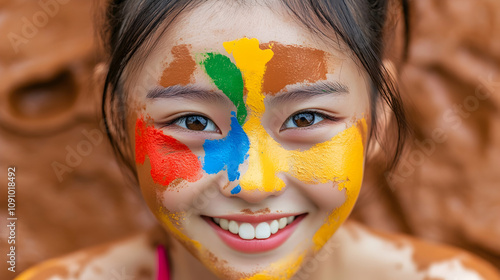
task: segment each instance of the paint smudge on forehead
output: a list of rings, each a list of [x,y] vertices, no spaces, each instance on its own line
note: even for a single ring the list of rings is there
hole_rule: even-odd
[[[243,92],[244,88],[242,75],[240,71],[228,57],[221,54],[213,53],[207,53],[203,56],[204,60],[199,63],[204,67],[205,71],[219,90],[220,90],[230,99],[237,109],[237,118],[240,125],[243,124],[247,116],[247,112],[243,97]]]
[[[313,83],[322,80],[327,80],[326,75],[328,71],[326,53],[321,50],[291,45],[283,45],[276,42],[272,42],[259,45],[263,48],[271,48],[274,53],[273,59],[268,62],[263,82],[262,92],[266,94],[273,95],[283,90],[287,85],[291,85],[299,83]]]
[[[172,137],[164,134],[161,130],[147,124],[143,117],[136,120],[135,142],[136,162],[139,164],[144,164],[147,155],[151,165],[151,175],[154,182],[165,186],[169,185],[180,178],[190,182],[194,182],[201,178],[202,173],[201,164],[196,155],[184,144]]]
[[[193,82],[193,75],[196,68],[196,64],[192,56],[188,45],[182,44],[184,45],[178,45],[173,47],[171,51],[174,58],[172,62],[165,68],[161,77],[160,76],[159,85],[163,87],[167,87],[177,85],[186,85]]]

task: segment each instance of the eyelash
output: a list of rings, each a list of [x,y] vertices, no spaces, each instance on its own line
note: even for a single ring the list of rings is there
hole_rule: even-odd
[[[212,133],[215,132],[220,133],[220,130],[218,126],[208,117],[201,114],[186,114],[172,120],[162,124],[161,127],[162,128],[170,126],[174,124],[181,127],[182,129],[187,130],[193,132],[202,132],[206,133],[208,132]],[[200,117],[204,118],[215,127],[216,130],[212,131],[198,130],[193,130],[189,129],[186,127],[182,127],[182,126],[178,124],[184,122],[190,117]],[[207,126],[209,125],[208,123]]]
[[[317,111],[311,110],[307,110],[301,111],[295,113],[286,119],[280,129],[280,132],[284,130],[291,129],[289,128],[284,128],[285,125],[292,120],[293,117],[300,114],[312,114],[321,118],[321,120],[308,126],[302,127],[295,127],[295,129],[308,129],[317,124],[324,121],[326,119],[330,121],[336,122],[340,120],[339,118],[328,115]],[[161,128],[169,126],[176,124],[182,128],[189,131],[194,132],[208,132],[200,129],[200,131],[188,129],[187,127],[182,127],[177,123],[185,122],[188,117],[202,117],[215,126],[216,131],[208,131],[211,132],[220,132],[219,127],[209,118],[200,114],[187,114],[162,124]]]
[[[336,122],[340,120],[338,117],[331,116],[314,110],[307,110],[303,111],[300,111],[295,113],[286,119],[282,126],[281,125],[280,132],[289,129],[290,128],[284,128],[285,125],[292,120],[293,117],[300,114],[311,114],[320,116],[323,119],[306,127],[295,127],[295,129],[308,129],[317,124],[325,120],[326,119],[330,121]]]

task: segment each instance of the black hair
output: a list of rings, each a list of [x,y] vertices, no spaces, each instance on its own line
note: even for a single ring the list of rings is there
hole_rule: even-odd
[[[370,134],[379,140],[379,135],[373,135],[377,124],[377,101],[381,97],[392,111],[394,116],[393,123],[396,133],[396,142],[388,145],[394,147],[392,153],[387,151],[389,167],[393,167],[402,151],[405,138],[408,132],[408,127],[399,92],[383,63],[385,28],[390,9],[398,9],[404,20],[405,55],[408,44],[409,16],[408,0],[399,0],[395,6],[391,0],[282,0],[283,5],[289,13],[311,31],[325,38],[333,39],[332,43],[339,40],[347,46],[367,73],[372,83],[371,104],[371,114],[372,124]],[[102,113],[109,138],[118,156],[131,171],[135,170],[131,156],[125,152],[130,143],[125,131],[126,125],[126,93],[121,82],[125,68],[153,36],[162,27],[166,28],[184,11],[194,8],[198,4],[207,1],[195,0],[145,0],[139,1],[111,0],[106,12],[106,25],[103,35],[109,55],[108,72],[105,81],[102,100]]]

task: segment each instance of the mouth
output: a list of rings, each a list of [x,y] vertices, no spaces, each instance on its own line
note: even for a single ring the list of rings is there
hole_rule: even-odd
[[[286,241],[294,231],[299,224],[308,213],[303,214],[257,215],[258,216],[244,215],[237,215],[218,217],[214,217],[202,216],[205,221],[213,228],[221,239],[231,248],[244,253],[258,253],[272,250],[278,247]]]

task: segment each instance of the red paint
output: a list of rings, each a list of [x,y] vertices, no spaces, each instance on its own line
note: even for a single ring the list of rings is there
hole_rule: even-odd
[[[147,125],[143,118],[138,118],[136,125],[136,136],[135,140],[136,146],[136,162],[143,165],[147,154],[150,161],[151,167],[151,175],[154,182],[167,186],[176,179],[184,179],[190,182],[194,182],[201,178],[202,170],[201,163],[195,154],[184,144],[172,137],[164,134],[162,131],[152,126]]]

